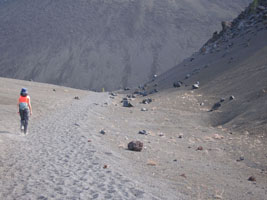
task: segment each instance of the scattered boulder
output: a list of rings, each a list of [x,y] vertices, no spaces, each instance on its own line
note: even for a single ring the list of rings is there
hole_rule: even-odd
[[[75,96],[74,98],[75,100],[79,100],[81,99],[77,96]]]
[[[123,89],[126,91],[130,90],[130,88],[126,87]]]
[[[221,103],[225,101],[224,97],[223,99],[222,97],[220,100]]]
[[[150,159],[147,163],[147,165],[152,166],[156,166],[157,164],[155,161],[151,160]]]
[[[239,162],[244,160],[244,157],[242,155],[240,158],[235,161]]]
[[[186,178],[188,177],[184,174],[179,175],[184,178]]]
[[[185,79],[189,79],[191,75],[192,74],[187,74],[185,78]]]
[[[109,168],[107,167],[109,166],[105,164],[103,167],[103,169]]]
[[[181,87],[183,83],[180,81],[175,82],[173,83],[173,87],[177,88]]]
[[[144,104],[148,104],[152,102],[152,99],[150,98],[146,99],[145,99],[141,102]]]
[[[211,111],[218,110],[221,106],[222,104],[219,102],[218,102],[214,104],[211,110]]]
[[[256,180],[257,179],[253,176],[252,176],[247,179],[250,181],[255,182]]]
[[[217,139],[223,139],[225,137],[223,136],[218,134],[214,134],[212,137],[212,138]]]
[[[141,111],[148,111],[148,109],[144,108],[142,108]]]
[[[108,94],[112,96],[114,97],[118,95],[117,94],[112,92]]]
[[[158,92],[158,90],[157,89],[153,89],[150,93],[149,91],[149,94],[153,94]]]
[[[134,151],[138,151],[138,152],[142,151],[143,145],[143,143],[139,141],[130,141],[132,142],[128,143],[128,150]]]
[[[146,130],[141,130],[140,132],[139,130],[139,134],[143,135],[147,135],[148,134]]]
[[[157,76],[159,75],[155,74],[154,73],[153,78],[157,78]]]
[[[202,151],[203,149],[202,145],[201,147],[200,145],[197,149],[198,151]]]
[[[232,94],[229,98],[229,100],[234,100],[235,98]]]
[[[163,134],[162,132],[158,134],[161,138],[162,137],[164,136],[164,132]]]
[[[202,102],[201,101],[200,106],[204,106],[204,102]]]
[[[54,92],[56,92],[56,89],[53,89]]]
[[[194,89],[198,89],[199,87],[199,82],[197,81],[196,83],[192,85],[193,90]]]
[[[132,94],[130,94],[126,96],[128,97],[126,98],[136,98],[136,95]]]
[[[105,133],[106,135],[106,131],[102,129],[100,132],[100,134],[104,135]]]

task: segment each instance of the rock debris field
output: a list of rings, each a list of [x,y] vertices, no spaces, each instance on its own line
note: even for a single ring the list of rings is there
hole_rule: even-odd
[[[248,199],[266,199],[267,192],[266,143],[258,137],[253,137],[248,134],[240,135],[223,128],[208,125],[209,107],[199,105],[199,95],[195,90],[181,91],[170,89],[167,96],[164,92],[148,96],[152,101],[148,104],[141,103],[148,98],[137,95],[128,100],[134,107],[123,107],[122,99],[127,97],[123,94],[110,95],[106,93],[96,93],[37,83],[5,79],[0,79],[1,83],[9,85],[9,89],[5,92],[12,101],[1,100],[0,169],[0,199],[97,199]],[[16,107],[11,103],[16,101],[16,87],[21,84],[27,85],[31,94],[34,113],[30,123],[29,134],[24,136],[19,133],[19,118],[14,118]],[[132,141],[141,141],[143,145],[141,151],[137,152],[128,150],[128,144]],[[50,95],[54,102],[50,104],[42,103],[39,97]],[[142,112],[142,108],[146,108],[146,112]]]

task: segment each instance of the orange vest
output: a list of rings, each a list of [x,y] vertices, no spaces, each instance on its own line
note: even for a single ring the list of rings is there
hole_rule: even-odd
[[[26,97],[20,96],[19,101],[19,103],[27,103],[29,106],[29,99],[26,95]]]

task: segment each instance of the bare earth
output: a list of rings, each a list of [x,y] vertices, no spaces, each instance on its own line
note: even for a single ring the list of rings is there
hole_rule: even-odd
[[[123,108],[120,102],[124,94],[111,99],[107,93],[95,93],[56,86],[1,78],[0,108],[0,199],[138,199],[237,199],[244,200],[248,199],[262,200],[267,199],[267,166],[266,141],[262,137],[235,133],[221,127],[214,128],[209,125],[209,108],[198,104],[202,95],[192,91],[170,89],[152,96],[153,103],[145,105],[140,103],[143,98],[137,98],[132,101],[134,108]],[[26,137],[19,134],[19,118],[16,113],[16,102],[21,86],[27,87],[30,91],[34,112],[30,125],[30,133]],[[144,142],[144,149],[140,152],[132,152],[127,150],[127,143],[137,139]],[[141,130],[147,130],[149,135],[141,135],[137,133]],[[257,181],[248,181],[249,176],[254,176]],[[103,129],[107,132],[103,135],[98,132]],[[74,100],[74,96],[79,96],[81,100]],[[197,150],[201,145],[204,150]],[[149,109],[143,112],[140,108]]]

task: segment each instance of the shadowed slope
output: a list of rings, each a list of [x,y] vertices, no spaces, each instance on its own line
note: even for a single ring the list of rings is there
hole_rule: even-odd
[[[104,87],[109,90],[116,89],[120,87],[132,86],[148,80],[156,73],[162,73],[179,62],[198,48],[218,26],[218,21],[233,18],[250,0],[226,1],[212,1],[205,0],[197,1],[173,0],[155,1],[151,0],[143,1],[116,0],[108,1],[100,1],[96,0],[86,1],[79,0],[75,1],[48,1],[18,0],[6,1],[0,0],[0,76],[45,82],[85,89],[100,89]]]
[[[231,27],[226,28],[220,33],[212,38],[202,47],[200,51],[191,57],[169,71],[158,77],[156,81],[149,84],[151,90],[156,82],[159,88],[170,88],[175,81],[182,81],[188,90],[192,90],[192,85],[198,81],[200,82],[200,89],[196,91],[191,91],[200,94],[199,101],[202,102],[211,109],[214,104],[220,102],[220,98],[225,100],[220,103],[220,107],[211,113],[211,124],[216,126],[223,125],[228,128],[241,131],[248,130],[254,133],[259,133],[266,134],[267,126],[267,58],[267,1],[259,1],[262,7],[253,8],[253,5],[247,8],[245,12],[241,13],[238,18],[233,21]],[[236,98],[232,101],[228,99],[232,95]]]

